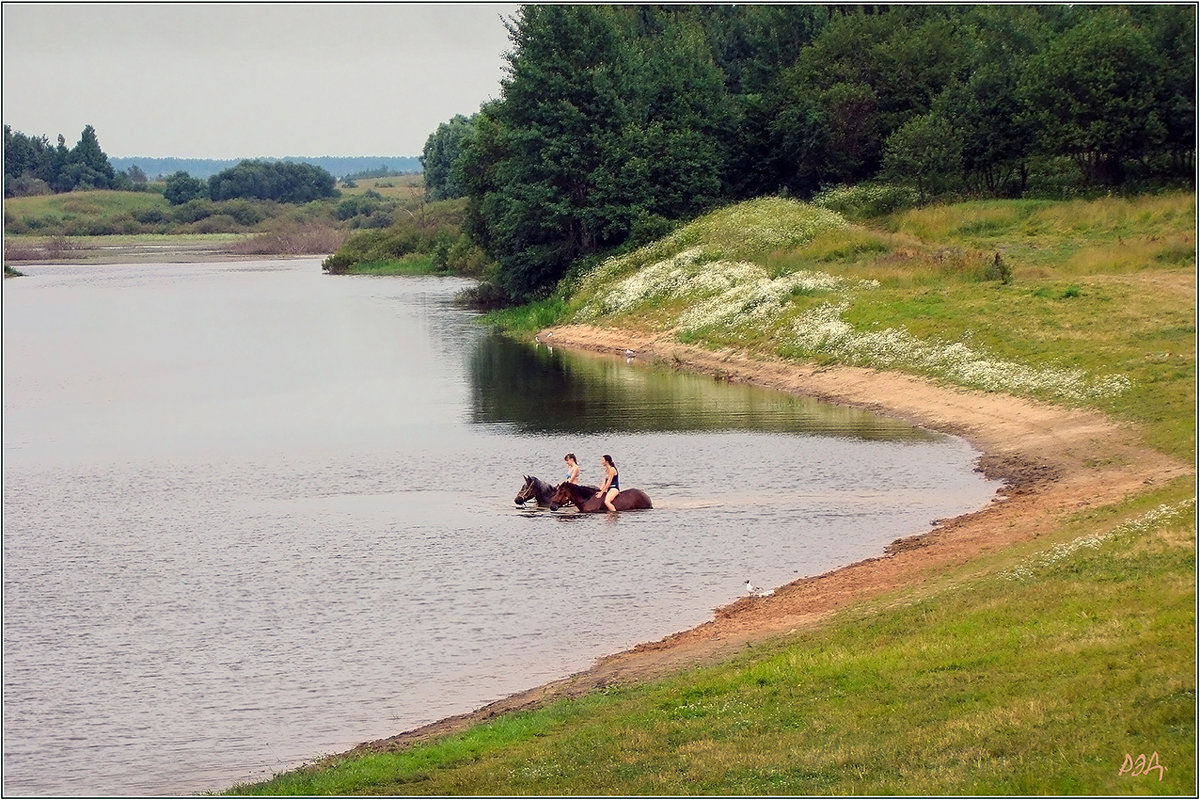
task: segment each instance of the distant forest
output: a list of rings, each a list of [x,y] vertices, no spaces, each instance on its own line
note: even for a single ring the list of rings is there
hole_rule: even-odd
[[[290,157],[235,160],[133,157],[109,157],[101,147],[97,133],[92,125],[85,126],[75,147],[68,147],[66,137],[59,133],[56,145],[46,136],[28,136],[4,124],[4,197],[95,189],[148,190],[148,181],[187,177],[196,182],[203,182],[225,173],[231,173],[244,164],[272,164],[276,175],[283,175],[288,168],[301,167],[329,176],[330,180],[375,177],[422,172],[420,157],[371,156],[359,157]]]
[[[720,205],[773,193],[807,199],[836,187],[881,184],[905,188],[918,197],[1073,197],[1088,193],[1146,191],[1163,185],[1194,186],[1196,10],[1194,5],[524,5],[508,22],[512,45],[500,98],[442,124],[427,142],[423,159],[429,197],[467,197],[466,230],[498,266],[494,282],[513,300],[546,296],[571,267],[595,256],[657,238],[674,225]]]
[[[418,156],[302,157],[287,156],[279,158],[260,158],[255,160],[307,164],[324,169],[335,177],[341,179],[349,177],[382,177],[395,174],[419,173],[423,170]],[[237,165],[245,159],[207,159],[128,157],[109,157],[109,161],[115,170],[125,172],[135,166],[151,179],[169,176],[178,172],[187,172],[192,178],[206,179]]]
[[[421,160],[417,157],[293,157],[241,160],[161,158],[110,158],[102,149],[95,129],[87,124],[75,146],[68,149],[65,136],[59,134],[55,145],[45,136],[30,136],[4,125],[4,197],[98,189],[147,191],[151,180],[166,180],[168,193],[193,197],[209,194],[214,200],[237,196],[273,199],[283,202],[301,202],[333,194],[336,179],[363,178],[422,172]]]

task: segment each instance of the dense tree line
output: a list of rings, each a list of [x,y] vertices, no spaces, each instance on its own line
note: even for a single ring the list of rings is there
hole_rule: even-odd
[[[248,159],[213,176],[206,181],[191,177],[188,173],[180,171],[168,177],[165,183],[164,196],[173,205],[180,205],[196,199],[208,199],[219,201],[241,198],[267,200],[283,203],[301,204],[338,195],[335,178],[324,169],[304,163],[272,162]]]
[[[147,179],[143,170],[135,164],[120,172],[116,171],[101,148],[94,127],[85,126],[77,145],[67,149],[64,137],[59,135],[57,146],[51,146],[47,137],[31,137],[4,125],[4,188],[6,197],[29,194],[57,193],[91,189],[129,189],[145,186]],[[200,197],[217,201],[241,198],[270,200],[298,204],[337,196],[336,178],[325,169],[305,162],[282,160],[243,160],[203,180],[180,169],[166,179],[164,194],[174,206]]]
[[[68,149],[64,136],[58,135],[57,145],[51,145],[46,136],[32,137],[12,130],[11,126],[5,125],[3,130],[4,140],[4,192],[6,197],[22,194],[30,194],[71,191],[77,189],[100,189],[127,188],[131,181],[128,175],[117,173],[101,148],[94,129],[91,125],[85,127],[77,144]]]
[[[535,297],[550,289],[579,258],[607,249],[644,240],[717,204],[778,192],[806,198],[828,187],[880,179],[912,186],[922,194],[1012,196],[1192,180],[1195,142],[1195,12],[1191,6],[920,6],[702,5],[654,6],[527,5],[507,22],[512,43],[501,95],[470,118],[457,117],[430,136],[423,159],[433,196],[467,196],[466,228],[497,264],[497,283],[514,300]]]

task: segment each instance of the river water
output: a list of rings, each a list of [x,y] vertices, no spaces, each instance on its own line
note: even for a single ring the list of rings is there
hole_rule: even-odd
[[[961,440],[845,408],[616,358],[569,353],[497,336],[451,302],[466,282],[450,278],[356,278],[323,276],[316,259],[213,264],[21,267],[29,275],[3,284],[3,794],[10,795],[192,794],[265,778],[318,756],[421,725],[588,667],[596,658],[709,620],[713,608],[739,598],[746,580],[772,587],[880,553],[886,543],[987,503],[998,486],[972,470],[976,453]],[[601,481],[600,455],[612,454],[625,486],[645,489],[656,508],[612,516],[516,509],[512,502],[525,474],[560,481],[567,450],[578,454],[586,484]]]

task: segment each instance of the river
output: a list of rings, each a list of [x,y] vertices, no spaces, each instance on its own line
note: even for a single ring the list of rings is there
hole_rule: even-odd
[[[256,262],[27,267],[3,285],[3,785],[4,795],[192,794],[265,778],[314,758],[455,714],[588,667],[595,658],[705,622],[715,607],[737,600],[747,579],[772,587],[880,553],[887,543],[986,504],[998,486],[972,470],[976,453],[964,441],[858,411],[625,359],[570,353],[499,336],[451,301],[466,282],[452,278],[330,277],[314,258]],[[519,509],[512,502],[525,474],[560,481],[566,451],[578,454],[586,484],[601,481],[600,455],[612,454],[625,487],[641,487],[655,500],[653,511],[592,515]]]

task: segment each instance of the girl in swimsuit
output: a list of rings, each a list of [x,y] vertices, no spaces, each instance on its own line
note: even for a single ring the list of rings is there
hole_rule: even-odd
[[[611,511],[616,511],[613,501],[619,492],[619,473],[609,454],[602,456],[602,465],[606,474],[605,480],[596,497],[603,497],[606,507]]]
[[[580,468],[577,462],[575,454],[569,452],[564,459],[567,465],[568,473],[567,483],[578,484],[578,479]]]

